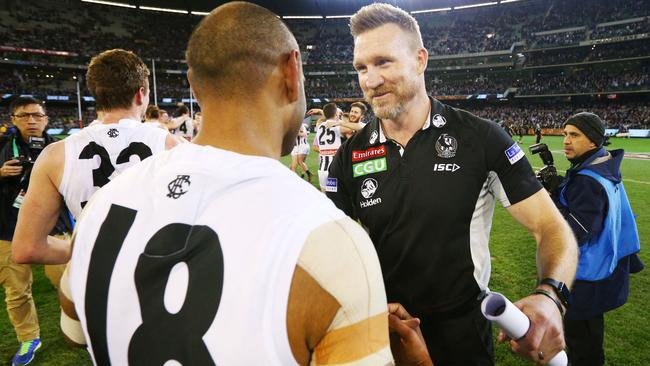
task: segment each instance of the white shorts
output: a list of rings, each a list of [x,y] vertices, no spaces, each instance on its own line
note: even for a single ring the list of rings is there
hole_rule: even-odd
[[[325,190],[329,172],[327,171],[318,170],[319,184],[322,190]]]
[[[299,155],[306,155],[308,154],[310,149],[308,144],[302,144],[298,145],[295,145],[292,150],[291,153],[292,156]]]

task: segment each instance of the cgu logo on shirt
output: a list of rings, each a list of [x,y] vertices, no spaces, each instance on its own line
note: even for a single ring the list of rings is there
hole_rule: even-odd
[[[388,170],[385,156],[384,158],[374,159],[354,164],[352,165],[353,171],[353,175],[355,178],[357,177]]]

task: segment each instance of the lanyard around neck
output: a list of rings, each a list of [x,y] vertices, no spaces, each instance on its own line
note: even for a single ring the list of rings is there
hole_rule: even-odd
[[[13,151],[14,157],[18,157],[20,155],[19,152],[16,142],[16,141],[15,137],[12,141],[13,145]]]

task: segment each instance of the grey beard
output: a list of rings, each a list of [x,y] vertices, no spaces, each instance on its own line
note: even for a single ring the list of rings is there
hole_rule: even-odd
[[[374,113],[378,118],[383,119],[394,120],[404,112],[404,106],[402,103],[398,103],[396,106],[392,107],[377,108],[374,104],[372,105]]]

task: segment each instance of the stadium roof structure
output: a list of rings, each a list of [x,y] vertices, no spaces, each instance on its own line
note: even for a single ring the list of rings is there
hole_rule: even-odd
[[[249,1],[264,6],[284,18],[345,18],[353,14],[361,7],[378,1],[366,0],[247,0]],[[145,10],[170,11],[180,13],[189,13],[199,15],[204,15],[219,5],[229,2],[229,0],[81,0],[87,2],[102,3],[110,5],[124,5]],[[529,0],[383,0],[383,1],[397,6],[414,14],[436,12],[460,10],[462,9],[496,5],[521,1],[531,1]]]

